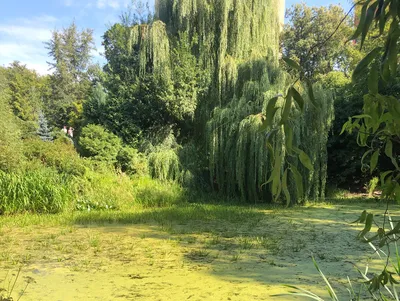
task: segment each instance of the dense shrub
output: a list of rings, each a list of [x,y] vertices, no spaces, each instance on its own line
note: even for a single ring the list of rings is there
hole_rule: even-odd
[[[144,154],[140,153],[135,149],[130,147],[122,147],[117,156],[117,167],[121,169],[121,171],[132,175],[143,176],[148,174],[148,164],[147,159]]]
[[[96,160],[110,163],[111,164],[115,163],[118,154],[122,146],[122,142],[120,138],[105,129],[99,125],[90,124],[83,128],[81,134],[79,138],[79,144],[82,155],[86,157],[91,157]]]
[[[70,183],[67,178],[60,175],[54,170],[46,168],[20,173],[7,173],[0,171],[0,207],[1,213],[33,212],[38,213],[56,213],[63,210],[72,197],[72,192],[70,188]]]
[[[153,179],[147,178],[141,178],[136,180],[134,185],[135,197],[135,204],[139,205],[146,208],[151,207],[166,207],[179,204],[182,204],[186,202],[186,197],[185,191],[180,185],[175,182],[161,181]]]
[[[46,166],[56,168],[58,172],[70,175],[81,176],[85,174],[87,168],[84,159],[80,158],[73,146],[69,141],[68,138],[58,138],[52,143],[43,141],[39,139],[34,139],[26,140],[24,144],[24,153],[27,158],[31,160],[40,160],[40,162]]]

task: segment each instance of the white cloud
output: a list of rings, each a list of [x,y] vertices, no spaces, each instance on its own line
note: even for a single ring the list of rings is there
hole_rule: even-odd
[[[52,73],[48,70],[48,66],[46,62],[47,58],[46,52],[44,48],[37,45],[22,42],[20,43],[7,42],[5,43],[0,43],[0,65],[7,66],[14,61],[19,61],[23,64],[26,64],[28,68],[36,70],[40,74],[47,74]]]
[[[89,9],[93,7],[97,7],[97,8],[102,10],[103,9],[111,8],[115,10],[119,9],[122,7],[126,7],[130,2],[130,0],[94,0],[88,1],[66,0],[62,0],[63,5],[67,7],[82,7],[86,9]]]
[[[45,42],[51,39],[51,33],[58,21],[58,19],[49,15],[41,15],[30,18],[20,18],[12,20],[8,20],[0,22],[0,65],[7,66],[15,60],[27,65],[28,68],[36,70],[40,74],[49,74],[48,66],[46,62],[48,59],[48,52],[45,48],[44,42]]]
[[[28,40],[33,41],[46,41],[50,39],[51,37],[51,30],[48,28],[35,28],[28,26],[1,25],[0,26],[0,34],[2,33],[11,37],[15,40],[16,39]]]
[[[53,24],[60,20],[56,18],[56,17],[45,14],[42,15],[30,18],[18,18],[17,20],[19,24],[22,23],[25,25],[39,25],[39,24],[43,25],[47,25],[53,23]]]
[[[119,9],[121,5],[120,2],[120,0],[97,0],[97,2],[96,6],[100,9],[108,8],[109,7],[115,9]]]

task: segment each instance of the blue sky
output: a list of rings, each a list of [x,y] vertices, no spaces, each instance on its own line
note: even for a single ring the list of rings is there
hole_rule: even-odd
[[[93,52],[94,62],[103,63],[101,41],[101,37],[109,25],[117,22],[122,11],[130,4],[131,0],[12,0],[0,0],[0,65],[6,66],[14,60],[18,60],[27,65],[29,68],[34,69],[41,74],[49,73],[46,61],[48,61],[47,51],[44,47],[44,42],[50,39],[52,30],[60,29],[67,26],[74,20],[79,28],[92,28],[94,31],[94,36],[97,50]],[[350,8],[350,0],[312,0],[310,1],[305,1],[308,6],[316,6],[334,4],[340,4],[346,9]],[[295,3],[300,2],[295,0],[286,0],[286,8]]]

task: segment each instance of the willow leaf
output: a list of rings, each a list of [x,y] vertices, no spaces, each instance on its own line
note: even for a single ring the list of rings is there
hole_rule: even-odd
[[[299,200],[303,198],[304,194],[303,182],[303,178],[298,170],[294,165],[290,164],[290,169],[292,173],[295,180],[296,189],[297,195],[297,197]]]
[[[371,25],[374,18],[375,12],[377,8],[378,4],[378,2],[376,1],[369,7],[366,13],[365,20],[363,25],[361,38],[360,49],[361,49],[364,43],[365,39],[367,35]]]
[[[367,68],[372,61],[378,56],[382,49],[382,47],[376,47],[370,52],[359,62],[354,71],[352,77],[353,82],[357,81],[357,79],[364,75],[365,75],[366,71]]]
[[[354,40],[358,38],[362,32],[363,30],[366,17],[366,13],[368,6],[371,1],[372,0],[367,0],[362,7],[360,15],[360,20],[356,30],[350,40]]]
[[[379,76],[378,66],[375,64],[373,64],[370,71],[368,78],[368,88],[370,93],[374,95],[378,94],[378,90]]]
[[[305,102],[303,98],[299,92],[293,87],[291,87],[292,93],[292,95],[294,99],[298,105],[301,111],[305,110],[304,109]]]
[[[285,103],[283,108],[282,109],[281,125],[287,122],[291,110],[292,100],[292,91],[293,90],[289,89],[287,95],[285,99]]]
[[[283,176],[282,183],[282,187],[286,200],[286,205],[289,206],[291,202],[291,198],[290,193],[288,189],[287,183],[288,173],[288,169],[286,169]]]
[[[307,168],[309,171],[313,171],[314,169],[314,168],[311,161],[310,157],[303,151],[301,151],[299,155],[300,162],[301,162],[303,166]]]
[[[299,64],[295,61],[287,57],[283,57],[282,59],[287,65],[293,69],[300,71],[302,71],[302,69]]]
[[[379,150],[378,150],[376,151],[375,151],[371,158],[370,165],[370,169],[371,175],[375,169],[376,169],[379,157]]]

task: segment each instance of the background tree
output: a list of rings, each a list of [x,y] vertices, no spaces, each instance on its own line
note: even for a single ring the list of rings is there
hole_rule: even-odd
[[[10,104],[16,116],[25,121],[31,121],[35,122],[38,120],[39,112],[42,105],[41,96],[41,81],[39,75],[34,71],[30,70],[19,62],[15,61],[7,69],[7,77],[11,95]]]
[[[90,90],[91,84],[90,78],[91,76],[91,52],[94,48],[93,33],[91,29],[78,30],[76,24],[72,23],[70,26],[59,31],[53,31],[51,41],[46,43],[46,47],[49,51],[49,56],[54,60],[48,63],[53,73],[50,78],[51,92],[50,96],[46,101],[46,108],[48,116],[52,116],[50,122],[55,126],[61,126],[68,122],[71,117],[71,112],[75,113],[80,113],[78,108],[87,97]]]
[[[37,133],[41,140],[47,142],[52,141],[53,139],[50,129],[49,129],[47,120],[42,111],[39,114],[38,124],[38,128]]]
[[[334,30],[337,25],[344,18],[345,14],[344,10],[339,6],[335,5],[316,7],[309,7],[304,3],[293,5],[286,13],[286,17],[290,20],[284,27],[281,39],[281,43],[283,55],[297,61],[303,67],[306,77],[315,79],[320,75],[324,75],[334,70],[340,70],[350,76],[351,57],[354,46],[350,43],[345,44],[352,32],[352,21],[350,17],[346,20],[335,34],[335,36],[325,43],[323,43]],[[310,49],[318,44],[317,50],[309,53]]]
[[[7,171],[11,171],[17,168],[20,164],[22,160],[22,151],[21,134],[17,119],[13,114],[9,104],[12,96],[8,83],[7,76],[7,72],[6,68],[0,67],[0,170]]]

